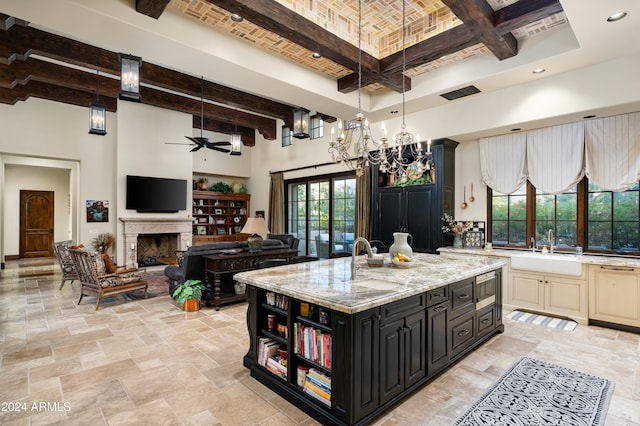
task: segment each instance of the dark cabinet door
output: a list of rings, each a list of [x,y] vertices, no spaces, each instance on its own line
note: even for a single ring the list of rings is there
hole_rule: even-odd
[[[405,388],[410,386],[425,377],[427,373],[426,359],[427,335],[426,311],[423,310],[409,316],[405,320],[405,329],[404,333],[405,341]]]
[[[406,231],[413,237],[412,248],[419,252],[433,252],[438,248],[434,233],[437,227],[434,221],[434,209],[436,202],[434,195],[436,188],[432,185],[422,185],[404,188],[404,203]]]
[[[380,360],[380,404],[384,404],[413,384],[424,378],[427,372],[426,361],[427,336],[426,329],[426,313],[423,309],[419,311],[385,325],[380,328],[381,353]]]
[[[372,238],[382,241],[388,249],[393,243],[393,233],[402,231],[405,226],[404,213],[404,203],[403,188],[386,188],[378,192],[378,207],[377,215],[374,222],[378,224]]]
[[[449,301],[444,303],[430,307],[427,311],[427,368],[428,375],[432,376],[446,366],[449,361],[449,355],[450,349],[448,329],[449,319]]]
[[[405,387],[404,381],[405,377],[404,354],[404,334],[405,330],[404,323],[404,318],[391,322],[380,328],[380,404],[384,404],[395,396],[401,393]]]
[[[369,414],[378,408],[378,384],[379,364],[378,357],[379,339],[379,312],[378,308],[356,314],[354,320],[354,342],[343,342],[346,348],[353,348],[353,372],[352,387],[344,386],[344,393],[353,388],[353,398],[351,404],[350,422],[352,422]]]

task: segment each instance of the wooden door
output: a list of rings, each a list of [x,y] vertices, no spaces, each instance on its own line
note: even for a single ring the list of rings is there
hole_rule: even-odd
[[[22,258],[47,257],[53,256],[53,251],[52,247],[54,235],[54,195],[53,191],[42,191],[20,190],[20,232],[19,255]]]

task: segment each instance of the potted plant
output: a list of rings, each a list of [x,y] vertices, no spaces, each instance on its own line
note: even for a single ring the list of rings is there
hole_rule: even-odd
[[[203,292],[208,288],[199,280],[187,280],[182,283],[177,285],[172,295],[177,305],[180,305],[184,311],[196,311],[200,309],[200,303]]]

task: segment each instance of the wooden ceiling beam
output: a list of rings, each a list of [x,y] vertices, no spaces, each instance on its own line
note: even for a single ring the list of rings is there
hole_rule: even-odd
[[[276,34],[312,52],[316,52],[328,59],[351,70],[358,70],[359,49],[318,25],[275,1],[235,0],[207,0],[208,2],[229,12],[237,14],[254,24],[266,30]],[[378,59],[362,51],[362,71],[378,73],[379,69]]]
[[[14,104],[18,101],[23,101],[32,96],[39,98],[88,108],[90,104],[96,100],[95,94],[79,90],[36,81],[30,81],[26,84],[17,86],[11,89],[5,88],[0,88],[0,97],[3,103]],[[100,103],[104,105],[107,111],[114,112],[117,110],[117,98],[106,96],[100,97]]]
[[[62,65],[30,57],[24,61],[16,61],[9,65],[0,65],[0,87],[10,88],[18,84],[24,84],[32,79],[38,81],[70,88],[81,90],[95,94],[98,89],[101,95],[117,98],[119,93],[119,80],[101,75],[93,74],[74,68],[67,67]]]
[[[403,89],[402,76],[401,70],[397,72],[385,74],[362,73],[362,83],[361,84],[363,88],[370,84],[379,83],[392,90],[401,93]],[[353,73],[338,79],[338,90],[343,93],[348,93],[358,89],[358,74]],[[411,90],[411,78],[405,76],[405,91]]]
[[[232,125],[228,123],[221,122],[205,117],[203,125],[203,129],[206,130],[220,133],[229,134],[236,131],[242,134],[241,138],[244,146],[255,146],[255,128],[250,128]],[[201,120],[200,116],[193,116],[193,128],[201,128]]]
[[[559,13],[564,12],[559,0],[521,0],[494,12],[494,22],[495,28],[499,33],[504,34]]]
[[[31,47],[34,53],[61,61],[115,75],[119,75],[120,66],[117,53],[84,44],[64,37],[51,34],[30,27],[22,28],[14,26],[10,31],[0,31],[0,63],[6,63],[2,58],[2,53],[10,51],[15,58],[18,52],[25,52],[25,46]],[[265,98],[229,88],[215,83],[205,81],[205,98],[218,103],[231,105],[244,111],[251,111],[261,115],[252,115],[259,122],[263,121],[262,115],[279,118],[291,125],[294,106],[279,103]],[[154,64],[143,62],[141,69],[141,82],[150,85],[159,87],[197,97],[201,97],[201,79],[161,67]],[[142,103],[147,103],[143,97]]]
[[[158,19],[162,14],[164,12],[170,1],[171,0],[136,0],[136,11],[143,14],[153,18]]]
[[[255,115],[241,111],[206,102],[204,104],[204,117],[223,122],[236,124],[243,127],[250,127],[255,129],[262,134],[265,139],[270,140],[275,140],[277,136],[276,131],[276,120],[269,118]],[[198,100],[142,86],[140,92],[144,103],[150,105],[200,116],[203,105],[200,100]]]
[[[494,12],[491,6],[484,0],[442,0],[445,5],[451,9],[451,10],[477,38],[479,42],[483,43],[500,61],[517,55],[518,51],[517,41],[511,33],[501,34],[497,31],[494,25]]]

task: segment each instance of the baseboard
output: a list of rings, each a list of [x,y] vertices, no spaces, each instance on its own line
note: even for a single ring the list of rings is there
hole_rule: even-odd
[[[589,325],[598,326],[606,328],[614,329],[631,333],[640,334],[640,327],[638,327],[627,325],[608,322],[599,320],[589,319]]]
[[[14,260],[19,260],[20,258],[20,256],[18,255],[6,255],[5,257],[5,261]]]

